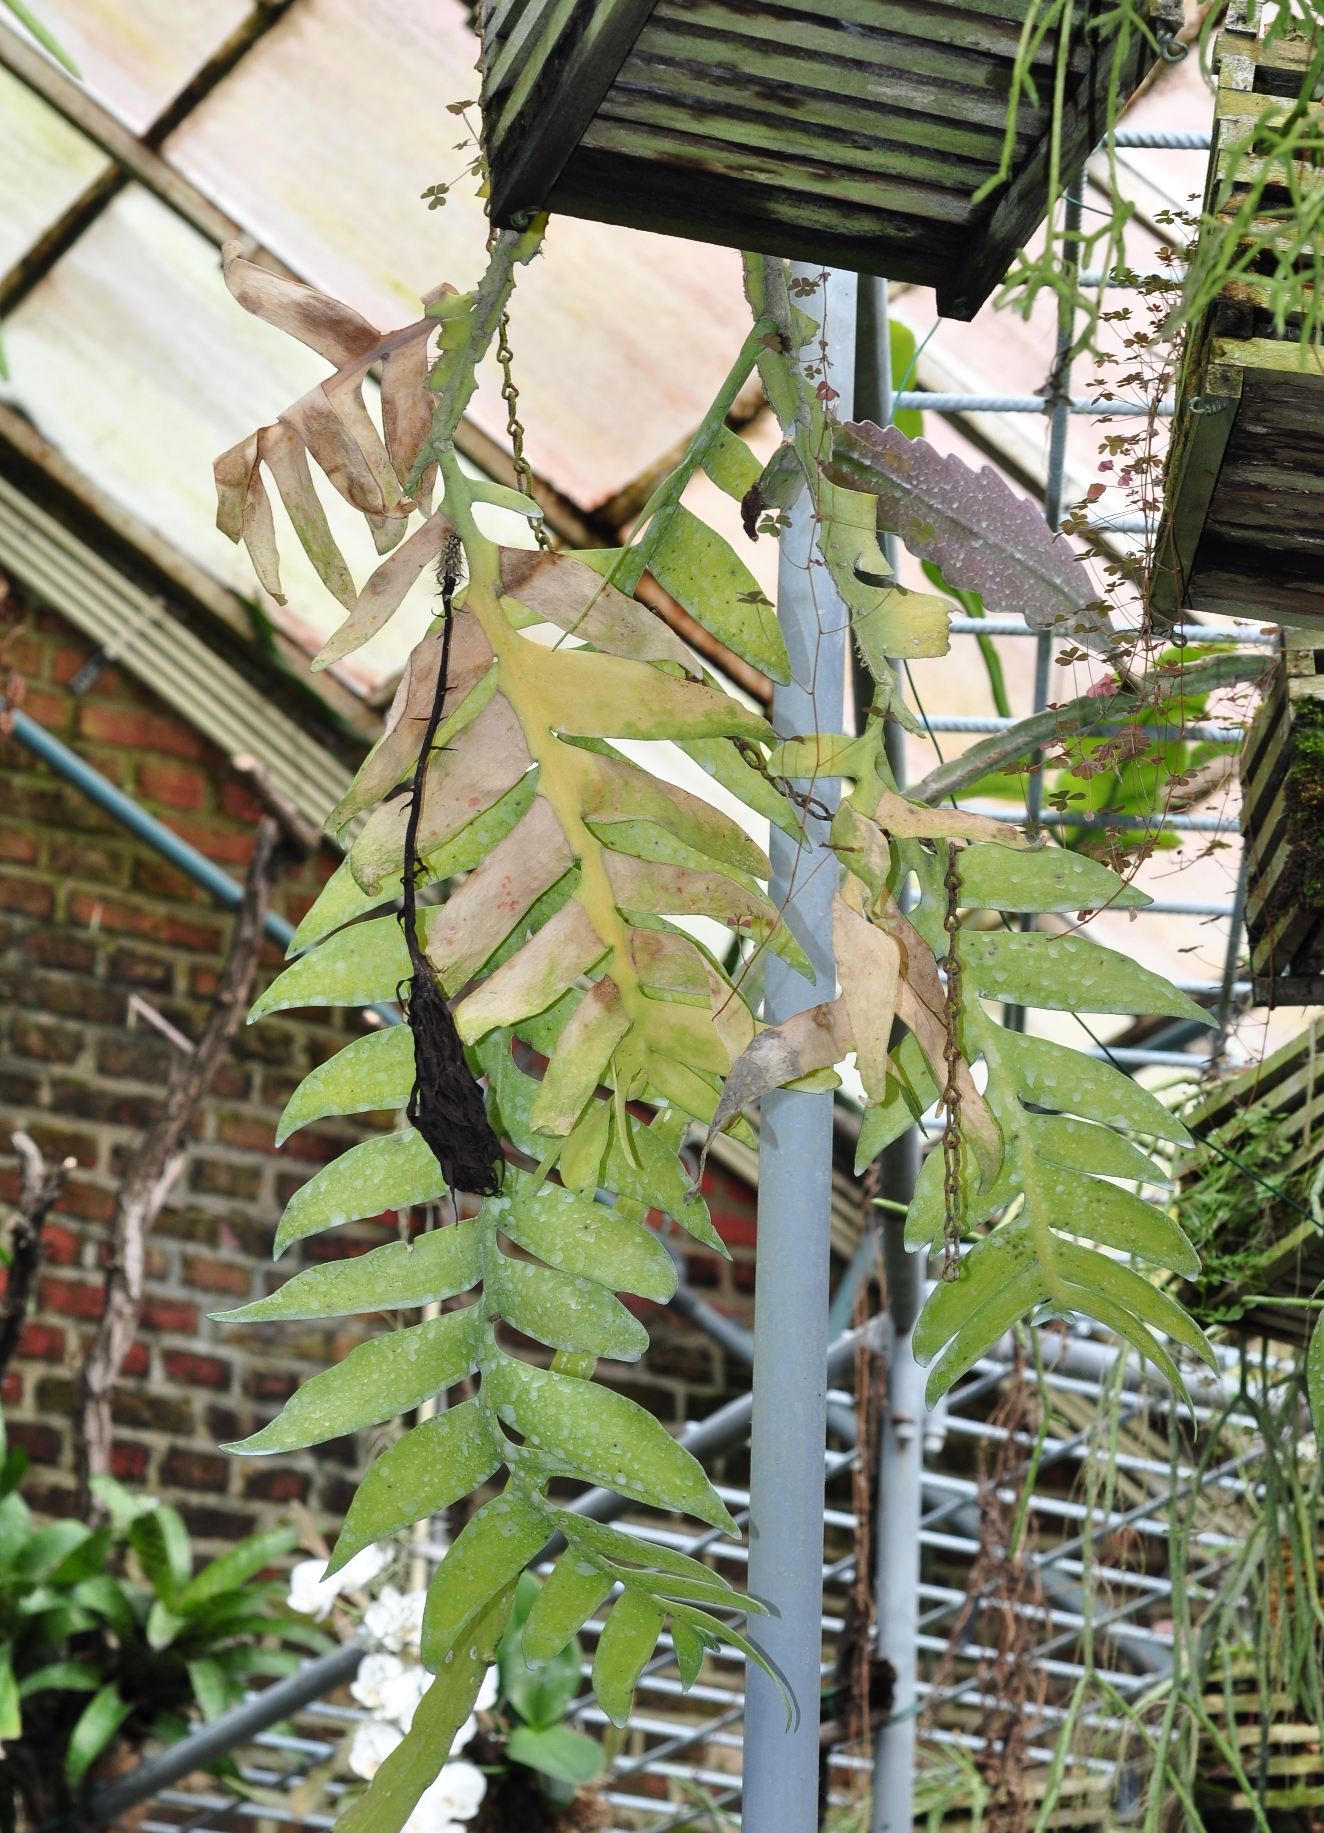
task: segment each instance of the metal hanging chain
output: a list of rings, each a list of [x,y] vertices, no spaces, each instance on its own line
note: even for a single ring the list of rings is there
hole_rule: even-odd
[[[499,322],[499,338],[497,356],[503,375],[502,396],[508,408],[507,431],[511,441],[513,467],[518,487],[524,495],[533,498],[532,475],[524,453],[524,432],[516,411],[518,391],[513,381],[511,367],[513,354],[509,342],[509,313],[504,311]],[[543,518],[533,521],[534,536],[540,549],[550,550],[551,543]]]
[[[945,1114],[942,1142],[944,1171],[945,1254],[942,1279],[950,1282],[958,1277],[962,1226],[961,1158],[962,1144],[960,1125],[961,1094],[958,1077],[963,1058],[960,1037],[961,997],[961,966],[957,948],[961,878],[958,864],[959,848],[948,842],[948,862],[944,882],[948,900],[943,924],[948,937],[948,951],[943,964],[946,980],[945,1010],[946,1034],[944,1057],[947,1067],[947,1082],[941,1098]]]

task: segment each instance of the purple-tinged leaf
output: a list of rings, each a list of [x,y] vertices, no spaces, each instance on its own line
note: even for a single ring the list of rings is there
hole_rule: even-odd
[[[1091,578],[1064,537],[1051,533],[1033,502],[1021,497],[989,466],[975,471],[956,456],[940,454],[923,439],[909,440],[897,429],[864,422],[839,427],[827,475],[837,485],[878,496],[878,529],[899,536],[912,554],[940,565],[950,586],[980,593],[990,615],[1023,615],[1033,629],[1083,635],[1106,629],[1106,615]]]

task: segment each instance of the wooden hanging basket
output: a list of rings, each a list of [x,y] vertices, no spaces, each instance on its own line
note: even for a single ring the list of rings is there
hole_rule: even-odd
[[[1313,639],[1304,632],[1286,632],[1280,664],[1252,724],[1240,760],[1243,838],[1247,853],[1246,923],[1255,1004],[1270,1006],[1324,1004],[1324,650],[1304,646]]]
[[[1298,1301],[1310,1299],[1324,1278],[1324,1233],[1310,1215],[1309,1191],[1324,1156],[1324,1023],[1317,1021],[1257,1066],[1218,1086],[1185,1121],[1198,1142],[1178,1166],[1178,1216],[1190,1224],[1206,1267],[1199,1281],[1183,1282],[1178,1295],[1202,1322],[1284,1342],[1305,1342],[1312,1330],[1317,1312]],[[1226,1218],[1207,1233],[1195,1226],[1195,1198],[1203,1181],[1218,1173],[1237,1194]],[[1292,1196],[1292,1203],[1278,1200],[1230,1161],[1226,1154]],[[1256,1133],[1269,1121],[1273,1148],[1267,1155],[1255,1148]]]
[[[1158,534],[1151,604],[1162,616],[1175,616],[1184,608],[1256,617],[1293,625],[1324,628],[1324,347],[1312,350],[1303,369],[1298,322],[1277,330],[1266,286],[1249,277],[1229,282],[1188,342],[1181,370],[1166,478],[1166,506]],[[1236,0],[1214,49],[1219,85],[1205,208],[1211,212],[1237,142],[1244,142],[1258,115],[1298,92],[1311,46],[1281,41],[1265,47]],[[1237,210],[1242,194],[1238,186],[1225,206],[1225,216]]]
[[[1000,166],[1013,64],[1030,0],[779,0],[481,0],[482,101],[493,223],[515,227],[541,209],[800,259],[935,287],[943,315],[971,319],[1045,215],[1055,36],[1045,37],[1032,66],[1040,104],[1022,99],[1011,179],[976,205],[973,196]],[[1104,132],[1117,40],[1103,28],[1079,34],[1070,65],[1060,171],[1077,171]],[[1129,97],[1155,59],[1154,46],[1137,32],[1116,74],[1121,98]],[[1168,43],[1183,20],[1180,0],[1152,0],[1155,37]],[[1088,20],[1107,20],[1109,0],[1082,0]]]

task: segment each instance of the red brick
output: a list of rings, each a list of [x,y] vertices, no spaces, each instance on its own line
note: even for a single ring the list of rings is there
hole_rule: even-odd
[[[39,690],[29,686],[22,710],[31,718],[47,730],[58,734],[67,735],[71,729],[71,704],[67,696]]]
[[[27,634],[13,636],[6,644],[6,657],[8,666],[16,670],[30,681],[43,676],[47,647],[35,638]]]
[[[56,1465],[60,1462],[63,1440],[62,1434],[52,1426],[30,1422],[8,1422],[8,1442],[10,1447],[24,1450],[32,1462],[37,1464]]]
[[[121,1372],[124,1376],[140,1377],[148,1375],[150,1367],[150,1352],[146,1344],[136,1341],[130,1345],[123,1362]]]
[[[266,811],[247,783],[230,777],[221,782],[219,790],[220,805],[225,813],[243,822],[254,824],[260,821]]]
[[[21,1374],[9,1370],[0,1381],[0,1402],[7,1406],[13,1406],[21,1402],[23,1386]]]
[[[75,1027],[38,1021],[24,1016],[17,1016],[12,1024],[10,1036],[11,1047],[16,1056],[68,1065],[76,1060],[83,1048],[83,1032]]]
[[[106,845],[98,845],[81,838],[52,842],[47,863],[48,869],[56,878],[120,885],[124,879],[124,854],[122,849]]]
[[[78,1264],[80,1239],[69,1230],[58,1225],[48,1223],[42,1233],[42,1245],[43,1257],[48,1263],[58,1266],[70,1266]]]
[[[244,1378],[244,1391],[252,1399],[283,1404],[299,1387],[299,1377],[289,1372],[250,1366]]]
[[[36,838],[32,833],[0,827],[0,860],[16,863],[34,864],[39,856]]]
[[[26,1325],[20,1337],[15,1353],[19,1358],[52,1362],[63,1362],[65,1355],[65,1331],[59,1327],[35,1322]]]
[[[5,874],[0,876],[0,908],[39,918],[49,918],[53,912],[54,900],[52,887],[37,880],[28,880]]]
[[[231,1385],[233,1373],[231,1364],[219,1358],[181,1350],[165,1350],[163,1357],[164,1370],[169,1379],[191,1386],[207,1388],[216,1391],[228,1391]]]
[[[28,959],[37,965],[69,969],[75,973],[90,974],[96,969],[96,950],[94,944],[84,937],[67,931],[42,928],[32,932],[24,939],[24,951]]]
[[[65,1186],[57,1206],[58,1211],[87,1221],[108,1222],[114,1210],[115,1197],[113,1192],[79,1181],[72,1181]]]
[[[267,1468],[252,1473],[245,1479],[244,1496],[249,1499],[284,1504],[294,1501],[306,1502],[311,1481],[306,1474],[293,1469]]]
[[[184,1260],[184,1281],[189,1285],[204,1290],[234,1295],[248,1298],[251,1285],[251,1275],[246,1267],[197,1255],[189,1255]]]
[[[200,759],[205,755],[206,743],[201,736],[181,721],[169,716],[144,710],[102,705],[84,701],[79,708],[79,733],[85,738],[116,747],[156,751],[183,758]]]
[[[81,1167],[95,1168],[98,1160],[99,1148],[96,1136],[34,1122],[25,1129],[49,1162],[73,1156]]]
[[[110,932],[133,934],[173,946],[199,952],[220,953],[222,932],[218,925],[184,919],[155,910],[142,909],[79,892],[70,897],[69,917],[77,925],[86,927],[99,910],[99,926]]]
[[[169,959],[150,955],[125,947],[117,947],[107,959],[107,974],[112,979],[160,993],[171,993],[174,985],[174,965]]]
[[[215,1136],[218,1142],[238,1149],[268,1153],[275,1152],[274,1127],[266,1121],[236,1111],[227,1111],[217,1114]]]
[[[149,1296],[144,1299],[140,1314],[140,1325],[145,1328],[163,1330],[178,1334],[192,1335],[198,1329],[198,1310],[195,1305],[163,1297]]]
[[[141,1482],[145,1478],[148,1460],[148,1447],[135,1442],[116,1440],[112,1443],[111,1456],[111,1475],[123,1482]]]
[[[224,1456],[189,1450],[175,1445],[168,1452],[161,1469],[161,1483],[171,1487],[222,1494],[228,1489],[231,1461]]]
[[[40,1282],[40,1303],[41,1309],[76,1318],[95,1319],[100,1317],[104,1306],[104,1291],[100,1284],[44,1277]]]
[[[175,820],[170,823],[174,832],[207,857],[220,862],[246,868],[251,860],[255,843],[254,831],[221,828],[208,824]]]
[[[144,800],[196,812],[206,807],[208,798],[208,781],[201,771],[178,766],[143,763],[138,772],[138,791]]]

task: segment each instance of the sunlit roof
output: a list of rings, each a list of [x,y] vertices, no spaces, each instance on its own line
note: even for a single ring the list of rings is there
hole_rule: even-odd
[[[49,65],[54,105],[2,68],[0,80],[0,303],[10,377],[0,395],[95,484],[313,650],[340,618],[292,539],[284,542],[287,608],[263,599],[246,557],[215,530],[211,460],[325,375],[321,360],[242,312],[225,291],[217,247],[183,215],[171,179],[180,180],[279,266],[350,303],[386,330],[418,317],[420,294],[446,279],[468,286],[481,268],[488,226],[466,167],[465,126],[445,105],[474,95],[476,43],[460,0],[296,0],[257,8],[200,0],[127,6],[84,0],[46,0],[41,17],[82,70],[82,88]],[[735,252],[562,218],[512,306],[511,337],[530,462],[574,514],[587,520],[692,432],[748,327]],[[429,612],[421,600],[341,672],[367,693],[393,676]],[[98,108],[161,155],[158,192],[128,181],[95,142]],[[470,454],[509,449],[498,366],[489,360],[469,415]],[[327,492],[328,514],[360,584],[376,561],[360,523]],[[428,185],[460,178],[446,209],[430,211],[419,195]],[[23,37],[0,26],[0,61]]]

